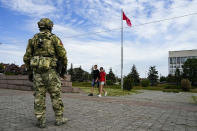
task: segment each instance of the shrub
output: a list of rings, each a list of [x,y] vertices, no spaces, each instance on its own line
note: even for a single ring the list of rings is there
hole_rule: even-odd
[[[147,79],[145,79],[141,81],[141,86],[144,87],[148,87],[150,85],[150,81]]]
[[[126,90],[130,91],[133,87],[133,80],[127,77],[125,79],[124,77],[123,88],[125,90]]]
[[[180,89],[180,87],[175,85],[165,85],[165,87],[163,88],[168,89]]]
[[[0,64],[0,73],[3,73],[4,72],[4,68],[3,64]]]
[[[167,79],[167,82],[170,83],[176,83],[176,79],[175,76],[171,75],[172,74],[169,74],[166,79]]]
[[[182,90],[187,91],[189,91],[191,88],[191,82],[187,79],[182,79],[181,82],[181,86]]]
[[[166,82],[167,80],[167,78],[165,76],[161,76],[160,78],[160,82]]]
[[[114,84],[111,80],[107,80],[106,83],[108,85],[114,85]]]
[[[12,64],[7,66],[6,66],[5,70],[5,74],[10,75],[18,75],[20,71],[20,70],[19,66],[15,65],[16,64]]]

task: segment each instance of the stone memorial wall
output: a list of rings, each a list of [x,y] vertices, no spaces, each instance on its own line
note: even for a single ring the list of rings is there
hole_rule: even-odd
[[[33,89],[33,83],[28,80],[28,76],[26,75],[8,75],[0,74],[0,90],[1,88],[6,89],[14,89],[19,90],[32,91]],[[77,89],[72,88],[71,76],[69,75],[65,75],[65,79],[61,79],[62,87],[62,92],[78,92]]]

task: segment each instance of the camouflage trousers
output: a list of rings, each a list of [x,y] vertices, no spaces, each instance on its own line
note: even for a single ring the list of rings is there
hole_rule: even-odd
[[[59,76],[55,70],[53,69],[51,69],[46,72],[42,73],[35,73],[37,72],[33,71],[33,78],[34,94],[35,98],[34,103],[34,107],[35,115],[38,120],[45,121],[46,117],[46,105],[45,103],[46,95],[47,91],[50,95],[51,100],[54,112],[55,112],[56,119],[63,116],[64,107],[63,104],[61,97],[61,82]]]

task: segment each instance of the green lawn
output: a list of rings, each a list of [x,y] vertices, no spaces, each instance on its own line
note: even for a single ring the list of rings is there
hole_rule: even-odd
[[[173,85],[164,84],[160,84],[156,86],[141,87],[143,86],[136,86],[132,89],[139,90],[154,90],[166,92],[172,92],[176,93],[181,92],[185,92],[179,87],[174,86],[176,85],[171,86]],[[197,88],[195,87],[196,88],[193,87],[189,92],[193,93],[197,93]]]
[[[107,86],[103,88],[108,92],[108,96],[118,96],[129,95],[134,93],[138,93],[140,92],[135,90],[127,91],[120,89],[116,89],[108,87],[110,86],[107,87]],[[79,88],[83,90],[84,92],[89,93],[90,93],[90,91],[91,87],[85,87],[77,86],[77,88]],[[94,94],[98,94],[98,88],[94,88]]]
[[[104,89],[108,92],[108,96],[118,96],[129,95],[135,93],[139,93],[139,91],[137,91],[134,89],[133,89],[130,91],[128,91],[120,89],[120,86],[116,85],[112,85],[114,86],[104,86]],[[82,89],[84,92],[89,93],[90,93],[91,89],[91,83],[89,82],[73,82],[73,87],[76,87]],[[94,94],[98,94],[98,88],[95,87],[94,90]]]
[[[138,86],[132,87],[134,88],[130,91],[127,91],[120,89],[120,85],[116,85],[110,86],[106,85],[104,89],[106,89],[106,92],[107,90],[109,96],[115,96],[128,95],[134,93],[139,93],[139,90],[153,90],[167,92],[171,92],[175,93],[182,92],[184,91],[178,87],[174,86],[176,85],[163,84],[159,84],[156,86],[150,86],[146,87]],[[73,87],[77,87],[82,89],[84,92],[89,93],[90,93],[91,86],[91,82],[73,82]],[[197,88],[193,88],[188,92],[197,93]],[[98,89],[96,88],[95,87],[94,94],[98,94]]]

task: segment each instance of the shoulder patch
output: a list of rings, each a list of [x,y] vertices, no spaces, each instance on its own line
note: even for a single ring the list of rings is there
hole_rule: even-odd
[[[60,45],[63,45],[62,41],[60,41]]]

